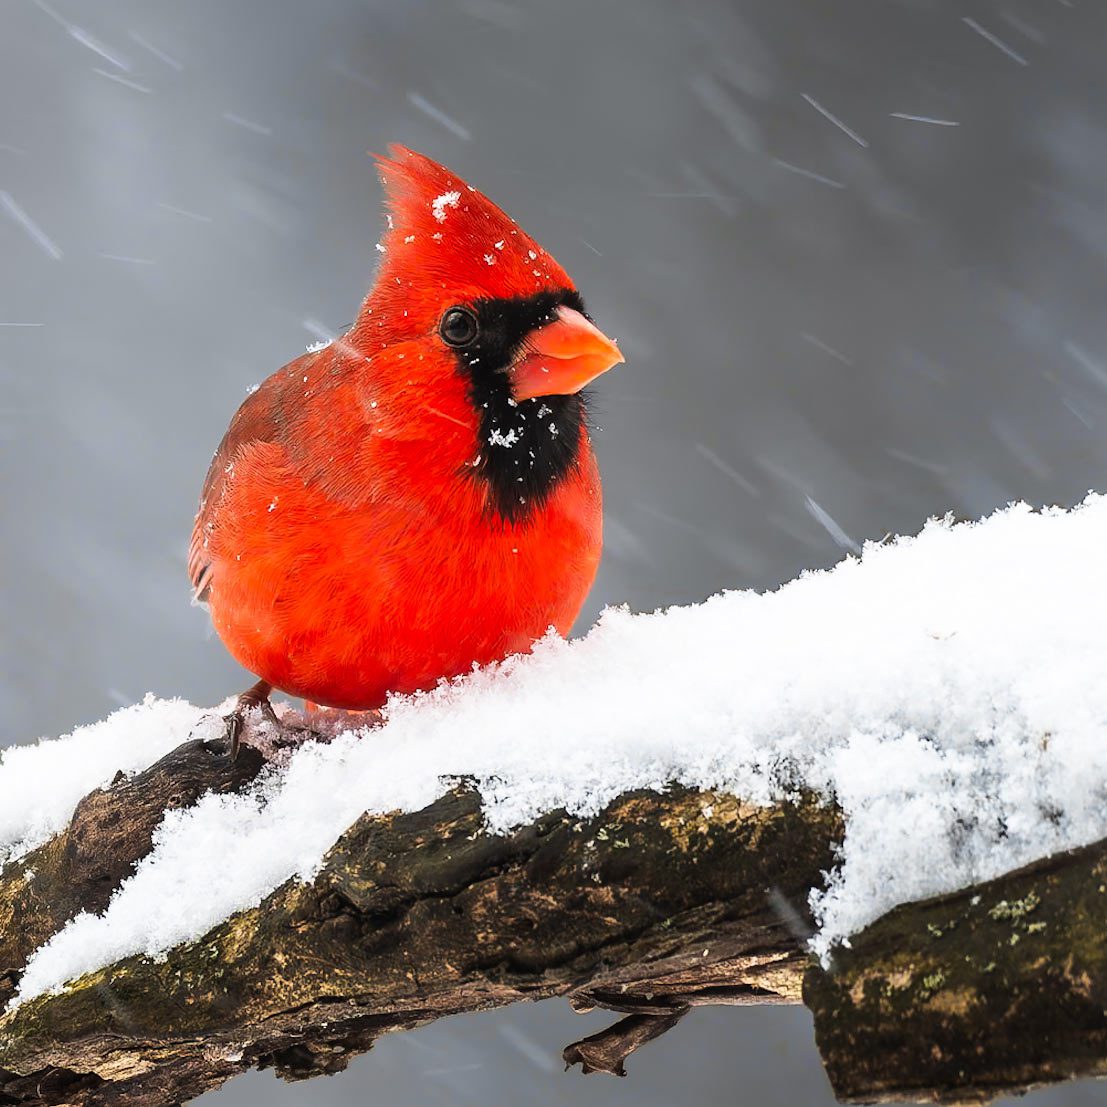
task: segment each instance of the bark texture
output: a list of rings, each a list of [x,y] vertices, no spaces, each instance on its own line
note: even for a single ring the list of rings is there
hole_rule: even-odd
[[[1107,843],[1067,852],[975,888],[895,909],[852,940],[852,949],[839,951],[829,972],[812,967],[805,980],[804,999],[814,1013],[817,1042],[836,1094],[845,1101],[908,1099],[947,1102],[983,1101],[1046,1083],[1107,1074]]]
[[[422,811],[361,818],[336,842],[314,882],[287,882],[264,900],[157,962],[131,957],[77,980],[59,994],[30,1000],[0,1018],[0,1104],[169,1105],[191,1098],[252,1067],[270,1067],[292,1080],[340,1070],[384,1033],[410,1029],[443,1016],[561,994],[579,1009],[603,1007],[621,1015],[609,1029],[566,1047],[563,1057],[586,1072],[623,1073],[626,1056],[672,1026],[694,1005],[807,1002],[815,1016],[817,1039],[837,1094],[844,1099],[978,1099],[1107,1068],[1106,846],[1090,847],[954,896],[897,909],[856,938],[827,971],[805,954],[807,895],[832,865],[843,829],[839,811],[805,795],[773,808],[753,807],[725,794],[681,789],[625,794],[592,820],[553,812],[505,837],[483,829],[479,795],[459,786]],[[151,847],[151,836],[166,809],[193,803],[206,791],[245,789],[261,769],[261,758],[248,748],[233,766],[219,743],[187,742],[145,772],[85,797],[64,833],[0,872],[0,999],[12,996],[28,955],[81,910],[100,910]]]

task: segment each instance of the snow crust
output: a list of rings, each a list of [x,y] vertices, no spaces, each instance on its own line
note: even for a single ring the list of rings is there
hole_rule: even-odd
[[[769,803],[805,786],[837,799],[847,818],[841,862],[812,902],[820,927],[812,945],[821,954],[900,902],[955,889],[1056,851],[1107,836],[1107,498],[1094,495],[1072,512],[1015,505],[975,525],[931,520],[918,537],[867,546],[829,571],[807,574],[771,593],[727,592],[696,605],[643,615],[609,608],[586,638],[568,644],[550,635],[527,654],[420,696],[391,700],[383,727],[303,747],[243,796],[207,796],[192,809],[168,813],[150,853],[100,916],[81,915],[34,954],[22,979],[18,1002],[130,953],[155,957],[253,904],[289,877],[311,878],[329,845],[364,811],[415,810],[431,802],[459,775],[476,779],[491,830],[504,831],[557,807],[591,816],[622,791],[676,782],[731,791],[752,802]],[[41,841],[85,787],[157,756],[150,742],[171,746],[198,709],[149,700],[71,737],[6,756],[0,768],[0,794],[23,805],[3,814],[6,841]],[[56,798],[58,767],[65,769],[66,797]]]

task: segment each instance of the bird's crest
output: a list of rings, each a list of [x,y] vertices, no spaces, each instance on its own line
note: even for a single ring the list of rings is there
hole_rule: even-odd
[[[399,277],[404,284],[417,278],[422,283],[441,281],[457,286],[459,278],[488,297],[513,297],[553,289],[574,288],[573,283],[558,262],[489,199],[438,162],[401,146],[391,145],[388,156],[377,156],[378,168],[385,190],[388,229],[382,240],[384,255],[378,281],[384,283]]]

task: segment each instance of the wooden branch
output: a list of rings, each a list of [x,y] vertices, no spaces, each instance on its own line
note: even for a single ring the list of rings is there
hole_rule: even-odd
[[[626,1076],[624,1064],[626,1057],[641,1046],[672,1028],[689,1010],[689,1005],[679,1005],[667,1014],[632,1014],[606,1029],[570,1045],[562,1051],[567,1068],[579,1063],[585,1075],[600,1072],[618,1076]]]
[[[1039,1085],[1083,1077],[1107,1075],[1107,841],[1071,851],[959,893],[897,908],[852,940],[852,948],[838,952],[831,972],[812,969],[805,980],[804,999],[814,1012],[817,1043],[838,1098],[858,1102],[906,1098],[942,1102],[984,1101]]]
[[[0,873],[0,1008],[6,1006],[15,990],[21,970],[30,954],[82,910],[96,913],[104,910],[114,890],[131,874],[136,863],[151,850],[153,832],[168,810],[193,805],[204,793],[242,790],[254,779],[264,763],[259,753],[247,747],[233,764],[222,749],[195,740],[182,745],[147,770],[127,779],[120,773],[110,789],[93,791],[80,802],[66,830]]]
[[[622,795],[596,818],[581,820],[555,811],[505,837],[485,833],[478,795],[459,786],[421,812],[360,818],[334,846],[314,882],[287,882],[255,909],[241,912],[159,962],[130,957],[15,1009],[0,1019],[0,1104],[166,1105],[193,1097],[252,1067],[271,1067],[290,1080],[339,1070],[383,1033],[413,1028],[443,1016],[562,994],[578,1009],[602,1007],[624,1016],[608,1029],[565,1048],[564,1059],[588,1072],[623,1073],[627,1055],[671,1027],[694,1005],[806,1001],[815,1014],[817,1041],[841,1098],[978,1099],[1107,1068],[1107,844],[1090,847],[950,897],[898,908],[855,939],[826,972],[805,953],[807,895],[831,866],[843,831],[840,813],[808,796],[769,809],[747,805],[728,795],[684,789]],[[85,797],[64,833],[0,873],[0,999],[11,997],[28,955],[80,910],[100,910],[151,845],[151,834],[167,808],[194,803],[206,790],[242,791],[258,773],[262,759],[249,748],[233,767],[218,743],[189,742],[143,773]]]
[[[506,837],[486,834],[478,795],[458,787],[421,812],[360,819],[331,850],[318,877],[310,885],[288,881],[255,909],[238,914],[159,963],[134,957],[82,978],[61,994],[30,1000],[0,1020],[0,1104],[171,1104],[192,1097],[251,1067],[271,1067],[291,1079],[339,1070],[384,1032],[412,1028],[442,1016],[556,995],[630,1014],[620,1033],[579,1043],[572,1057],[590,1070],[619,1071],[625,1054],[670,1025],[692,1004],[707,1002],[798,1002],[806,955],[790,929],[812,883],[831,865],[841,826],[837,813],[808,798],[772,809],[744,805],[731,796],[688,791],[625,794],[594,819],[580,820],[556,811]],[[66,833],[0,874],[0,904],[5,904],[0,956],[11,990],[28,953],[86,903],[100,907],[145,851],[168,796],[194,801],[204,779],[223,789],[242,788],[257,772],[258,760],[232,771],[220,746],[193,742],[179,748],[143,775],[85,799]]]

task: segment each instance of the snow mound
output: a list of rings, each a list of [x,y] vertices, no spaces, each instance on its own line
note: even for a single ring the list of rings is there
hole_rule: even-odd
[[[384,727],[301,749],[245,796],[207,796],[194,808],[168,814],[148,855],[101,916],[81,915],[33,955],[20,985],[23,1000],[127,954],[157,956],[259,900],[289,877],[311,878],[328,846],[364,811],[414,810],[432,802],[454,775],[477,779],[491,829],[501,832],[561,806],[587,817],[628,788],[661,788],[670,782],[727,790],[763,804],[807,786],[837,800],[848,819],[840,865],[812,902],[820,927],[813,946],[821,954],[898,903],[962,887],[1050,853],[1107,835],[1107,499],[1094,494],[1073,511],[1012,506],[975,525],[932,520],[917,537],[874,544],[828,571],[807,574],[771,593],[727,592],[698,605],[642,615],[608,609],[585,639],[569,643],[549,636],[532,651],[423,695],[391,701]],[[97,745],[124,744],[116,729],[165,738],[161,715],[193,710],[149,701],[100,725],[97,741],[45,743],[0,769],[0,795],[20,793],[23,815],[6,813],[8,838],[40,838],[45,831],[28,794],[52,805],[51,827],[85,784],[106,779],[120,758]],[[70,757],[75,780],[65,801],[55,801],[53,766]]]
[[[70,735],[25,746],[15,746],[0,751],[0,863],[14,860],[48,840],[67,825],[79,800],[90,792],[108,784],[119,770],[129,775],[148,766],[189,738],[207,712],[178,699],[159,700],[148,694],[142,703],[120,709],[102,721],[75,729]],[[196,737],[209,737],[206,729]]]

